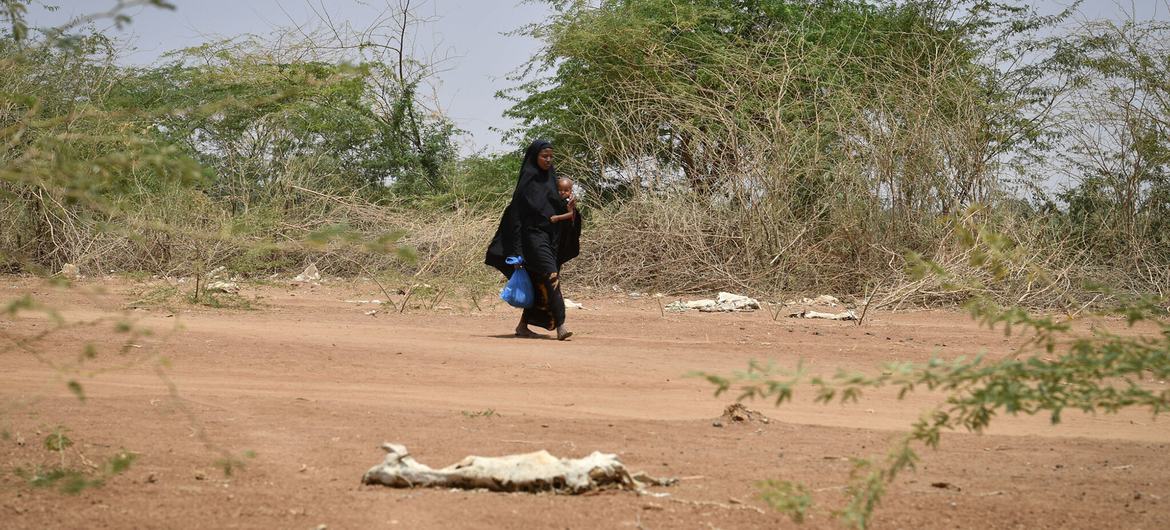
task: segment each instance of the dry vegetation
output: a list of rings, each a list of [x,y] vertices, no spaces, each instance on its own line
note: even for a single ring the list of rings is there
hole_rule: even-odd
[[[888,485],[917,459],[911,443],[935,447],[943,430],[982,431],[996,414],[1114,411],[1140,406],[1160,414],[1170,398],[1144,382],[1168,377],[1166,299],[1170,285],[1170,34],[1161,22],[1092,23],[1066,28],[1067,13],[1044,17],[1025,7],[966,0],[886,2],[604,0],[593,2],[548,0],[554,11],[549,23],[521,29],[546,45],[518,76],[509,115],[520,120],[515,143],[540,135],[554,140],[559,171],[582,184],[587,221],[581,255],[565,271],[571,285],[681,293],[728,290],[765,298],[831,293],[877,309],[963,304],[983,323],[1027,330],[1019,352],[985,363],[981,358],[894,364],[877,376],[846,374],[824,379],[755,364],[732,376],[705,374],[717,389],[784,403],[798,384],[814,385],[818,402],[852,401],[864,390],[931,388],[950,392],[930,416],[924,416],[885,462],[856,461],[845,519],[863,528]],[[452,291],[463,290],[476,302],[500,284],[481,259],[520,166],[516,154],[459,156],[455,125],[418,95],[441,59],[406,54],[418,24],[409,0],[396,2],[367,30],[332,25],[208,43],[142,68],[122,67],[113,41],[78,24],[32,36],[23,21],[30,0],[0,3],[0,272],[50,275],[72,263],[85,275],[127,273],[204,277],[215,269],[252,279],[294,274],[311,263],[328,275],[372,279],[398,311],[425,295],[431,310]],[[1032,307],[1078,314],[1093,306],[1117,309],[1132,323],[1146,318],[1162,339],[1101,331],[1078,337],[1069,321],[1029,315]],[[48,466],[20,479],[89,488],[125,470],[133,459],[123,451],[95,473]],[[8,315],[40,311],[55,324],[28,337],[8,336],[9,348],[31,353],[70,326],[52,309],[25,295],[7,305]],[[789,482],[771,482],[764,490],[768,503],[802,518],[809,492]],[[92,357],[88,348],[67,371],[50,365],[79,399],[86,398],[77,376]],[[146,358],[180,405],[163,355]],[[199,436],[228,472],[243,461]],[[168,282],[163,291],[143,293],[141,302],[173,298],[180,288]],[[118,9],[166,1],[124,1],[104,16],[125,23]],[[115,322],[121,337],[141,337],[129,322]],[[61,434],[48,450],[65,453]]]
[[[596,10],[564,4],[549,25],[529,30],[549,45],[530,70],[535,80],[516,89],[512,114],[557,142],[560,170],[585,185],[588,219],[583,256],[570,266],[574,284],[674,292],[728,290],[772,296],[827,292],[863,298],[894,308],[956,303],[976,293],[1031,307],[1065,307],[1109,299],[1101,290],[1165,295],[1170,287],[1167,250],[1166,31],[1157,23],[1087,25],[1048,41],[1035,32],[1056,22],[1025,11],[982,11],[959,1],[873,8],[792,3],[784,12],[740,12],[716,6],[661,12],[657,1],[643,0]],[[120,68],[112,44],[100,35],[81,35],[64,46],[48,38],[4,42],[3,103],[2,257],[5,270],[52,272],[71,262],[90,274],[119,270],[186,276],[222,266],[245,276],[295,272],[311,262],[328,274],[405,277],[487,288],[495,278],[479,259],[514,178],[515,156],[455,157],[451,124],[428,110],[415,91],[435,69],[390,43],[373,51],[353,43],[372,38],[401,40],[421,22],[403,5],[377,28],[294,33],[208,44],[146,69]],[[942,289],[937,281],[906,272],[919,254],[970,280],[988,279],[966,264],[970,246],[954,237],[956,228],[971,222],[1012,241],[1027,260],[977,293]],[[1032,186],[1060,173],[1057,193]],[[1037,285],[1029,269],[1045,270],[1052,283]],[[691,28],[685,39],[669,36],[680,27]]]

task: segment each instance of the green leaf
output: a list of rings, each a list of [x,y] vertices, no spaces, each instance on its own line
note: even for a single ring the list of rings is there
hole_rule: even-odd
[[[71,380],[66,384],[71,393],[75,395],[82,402],[86,401],[86,397],[81,384],[75,380]]]
[[[404,262],[409,263],[415,263],[418,259],[417,251],[413,247],[407,246],[399,246],[396,251],[397,257]]]
[[[131,465],[137,458],[136,454],[126,451],[121,451],[108,460],[106,467],[109,474],[119,474],[124,472],[129,469]]]
[[[58,430],[46,436],[43,442],[45,448],[51,451],[60,452],[74,445],[74,442],[66,435],[62,431]]]
[[[767,480],[757,484],[762,499],[774,509],[788,515],[792,521],[799,524],[804,522],[806,514],[813,504],[812,497],[805,485],[794,483],[789,481]]]

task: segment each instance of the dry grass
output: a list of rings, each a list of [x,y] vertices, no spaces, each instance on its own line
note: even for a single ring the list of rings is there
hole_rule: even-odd
[[[1073,309],[1110,300],[1110,296],[1092,285],[1106,285],[1116,293],[1170,293],[1170,273],[1151,265],[1135,270],[1106,266],[1087,253],[1069,251],[1065,242],[1033,221],[1002,218],[965,219],[988,233],[1006,234],[1016,244],[1002,277],[990,277],[985,268],[971,264],[972,248],[957,243],[956,224],[941,223],[937,232],[909,236],[893,231],[864,231],[834,223],[832,215],[804,223],[773,210],[735,208],[691,195],[639,195],[590,211],[582,242],[582,255],[565,271],[575,285],[684,294],[726,290],[772,299],[829,293],[893,310],[956,304],[978,294],[1017,306]],[[52,271],[69,261],[89,274],[111,271],[144,271],[166,275],[197,275],[223,265],[234,273],[262,277],[273,273],[294,274],[311,262],[327,275],[384,279],[390,287],[410,292],[416,284],[430,283],[437,289],[489,293],[501,279],[481,260],[498,221],[498,211],[454,206],[441,211],[428,211],[397,204],[372,204],[356,195],[338,196],[293,186],[296,205],[275,222],[232,218],[195,194],[170,196],[170,204],[183,204],[185,208],[133,212],[124,226],[101,225],[93,218],[57,205],[45,193],[33,194],[42,213],[37,226],[48,227],[36,253]],[[917,252],[951,273],[947,280],[931,275],[916,279],[908,271],[907,253]],[[268,231],[232,232],[239,223],[268,226]],[[343,226],[329,241],[315,241],[314,234]],[[403,234],[389,244],[372,244],[388,234]],[[408,247],[414,256],[396,251]]]

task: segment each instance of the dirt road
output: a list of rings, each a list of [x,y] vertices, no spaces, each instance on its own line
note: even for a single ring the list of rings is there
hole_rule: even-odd
[[[0,444],[0,526],[12,528],[362,528],[755,528],[793,525],[761,500],[755,483],[769,478],[805,482],[817,502],[805,524],[808,528],[840,527],[828,512],[841,504],[853,457],[878,457],[937,396],[873,394],[850,406],[812,404],[808,390],[784,408],[749,402],[774,422],[712,426],[732,396],[715,397],[709,384],[685,374],[697,369],[729,374],[754,359],[829,373],[839,368],[875,371],[882,363],[985,353],[992,358],[1011,354],[1014,339],[978,327],[960,312],[874,313],[865,324],[775,319],[766,311],[735,314],[662,314],[656,299],[590,298],[568,316],[576,334],[571,341],[515,339],[510,334],[518,313],[498,304],[474,311],[455,301],[398,315],[386,307],[347,302],[381,297],[371,284],[245,286],[253,310],[157,306],[123,311],[144,288],[126,280],[89,281],[72,290],[53,288],[31,278],[2,278],[1,301],[30,294],[71,322],[105,321],[58,330],[22,350],[13,344],[54,327],[45,314],[0,317],[5,350],[0,366],[0,424],[9,434]],[[917,471],[898,477],[876,514],[876,528],[1170,528],[1170,424],[1139,410],[1117,415],[1069,415],[1055,428],[1044,418],[998,418],[987,435],[947,434],[939,451],[923,450]],[[613,491],[585,497],[394,489],[359,485],[361,473],[381,460],[381,441],[404,443],[419,461],[439,468],[469,454],[494,455],[546,449],[559,456],[581,457],[595,450],[617,453],[629,468],[684,479],[660,498]],[[28,487],[11,469],[99,461],[123,448],[139,455],[129,471],[76,496]],[[42,439],[60,426],[76,444],[61,454],[45,449]],[[84,373],[68,375],[56,368],[76,361],[89,343],[96,350]],[[246,464],[227,477],[216,465],[223,449]],[[114,331],[123,314],[152,335],[139,337]],[[75,377],[87,397],[81,403],[65,385]]]

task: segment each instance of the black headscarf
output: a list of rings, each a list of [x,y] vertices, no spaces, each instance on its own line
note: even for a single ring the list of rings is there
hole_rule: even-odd
[[[557,192],[555,168],[551,167],[547,170],[541,170],[536,160],[542,150],[553,147],[551,143],[545,140],[535,140],[527,147],[511,202],[505,210],[496,233],[486,253],[485,263],[498,269],[508,277],[513,269],[504,262],[507,257],[522,255],[522,234],[527,227],[539,228],[551,234],[555,229],[548,217],[567,212],[567,205]]]

